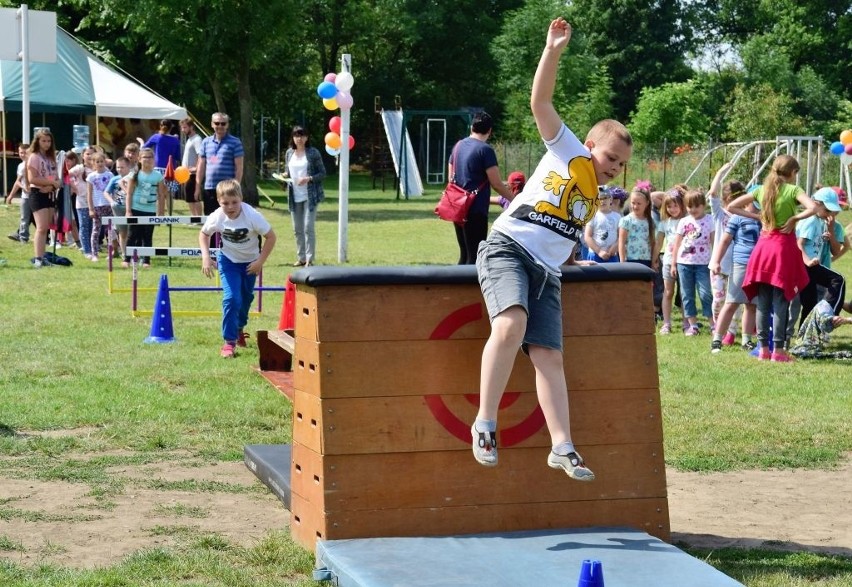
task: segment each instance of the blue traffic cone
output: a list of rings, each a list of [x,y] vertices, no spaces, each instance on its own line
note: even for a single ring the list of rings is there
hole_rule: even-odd
[[[578,587],[604,587],[604,583],[602,565],[601,561],[597,560],[587,560],[582,561],[581,571],[578,583]]]
[[[170,303],[167,275],[163,274],[161,276],[153,313],[150,334],[144,341],[146,343],[170,343],[175,341],[173,329],[171,308]]]

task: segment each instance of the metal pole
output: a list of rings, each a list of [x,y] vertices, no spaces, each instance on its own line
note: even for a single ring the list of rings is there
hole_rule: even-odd
[[[339,157],[339,214],[338,237],[338,263],[347,263],[348,237],[348,210],[349,176],[349,147],[350,125],[350,109],[341,109],[341,145]],[[343,54],[341,58],[342,72],[351,72],[351,54]]]
[[[281,120],[279,116],[277,126],[277,163],[276,172],[279,173],[281,172]]]
[[[21,22],[21,37],[22,45],[20,54],[22,63],[22,139],[25,144],[31,143],[30,126],[30,107],[29,66],[28,5],[22,4],[18,12]]]

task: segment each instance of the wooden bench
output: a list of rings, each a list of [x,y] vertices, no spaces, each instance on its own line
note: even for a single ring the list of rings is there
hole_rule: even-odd
[[[293,331],[281,330],[274,330],[270,331],[257,331],[257,342],[259,350],[260,364],[261,371],[292,371],[292,357],[295,351],[295,341]]]

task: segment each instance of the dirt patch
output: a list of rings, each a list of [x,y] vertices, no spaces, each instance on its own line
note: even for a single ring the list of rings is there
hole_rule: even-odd
[[[205,491],[201,492],[128,488],[123,494],[109,498],[110,505],[107,509],[87,495],[89,487],[76,483],[4,479],[0,485],[0,500],[11,519],[0,521],[0,534],[19,549],[0,552],[0,556],[26,564],[47,563],[80,568],[107,566],[140,549],[173,545],[181,533],[187,531],[216,534],[235,545],[250,546],[269,532],[287,528],[290,515],[277,498],[263,491],[232,492]],[[161,479],[167,481],[219,482],[233,488],[237,486],[252,487],[258,482],[242,463],[224,463],[196,467],[160,463],[155,465],[115,467],[113,472],[129,479]]]
[[[805,550],[835,554],[852,557],[852,498],[849,491],[852,486],[852,462],[848,457],[842,466],[832,471],[789,470],[751,471],[716,474],[683,473],[667,470],[669,506],[673,540],[702,548],[738,547],[751,548],[758,547],[797,551]]]
[[[0,479],[0,511],[7,513],[0,521],[0,538],[19,548],[0,552],[0,556],[27,564],[48,563],[81,568],[112,565],[128,554],[144,548],[174,545],[184,532],[215,533],[235,545],[250,546],[270,531],[287,528],[290,516],[278,499],[258,486],[258,481],[242,463],[190,463],[180,461],[112,467],[109,474],[128,481],[123,494],[109,498],[109,508],[87,494],[90,488],[82,484],[9,479]],[[829,471],[754,471],[708,475],[668,471],[670,516],[674,541],[707,548],[730,546],[809,550],[852,556],[852,505],[848,488],[852,485],[852,462],[847,461],[841,468]],[[210,490],[181,491],[168,489],[168,483],[206,483]],[[151,480],[165,482],[167,489],[148,489]]]

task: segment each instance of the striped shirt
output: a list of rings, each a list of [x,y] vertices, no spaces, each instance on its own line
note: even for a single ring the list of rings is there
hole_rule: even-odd
[[[199,153],[199,158],[205,159],[204,189],[215,189],[218,183],[223,180],[236,178],[236,168],[235,159],[244,157],[244,152],[241,140],[228,133],[220,142],[215,134],[203,139]]]

